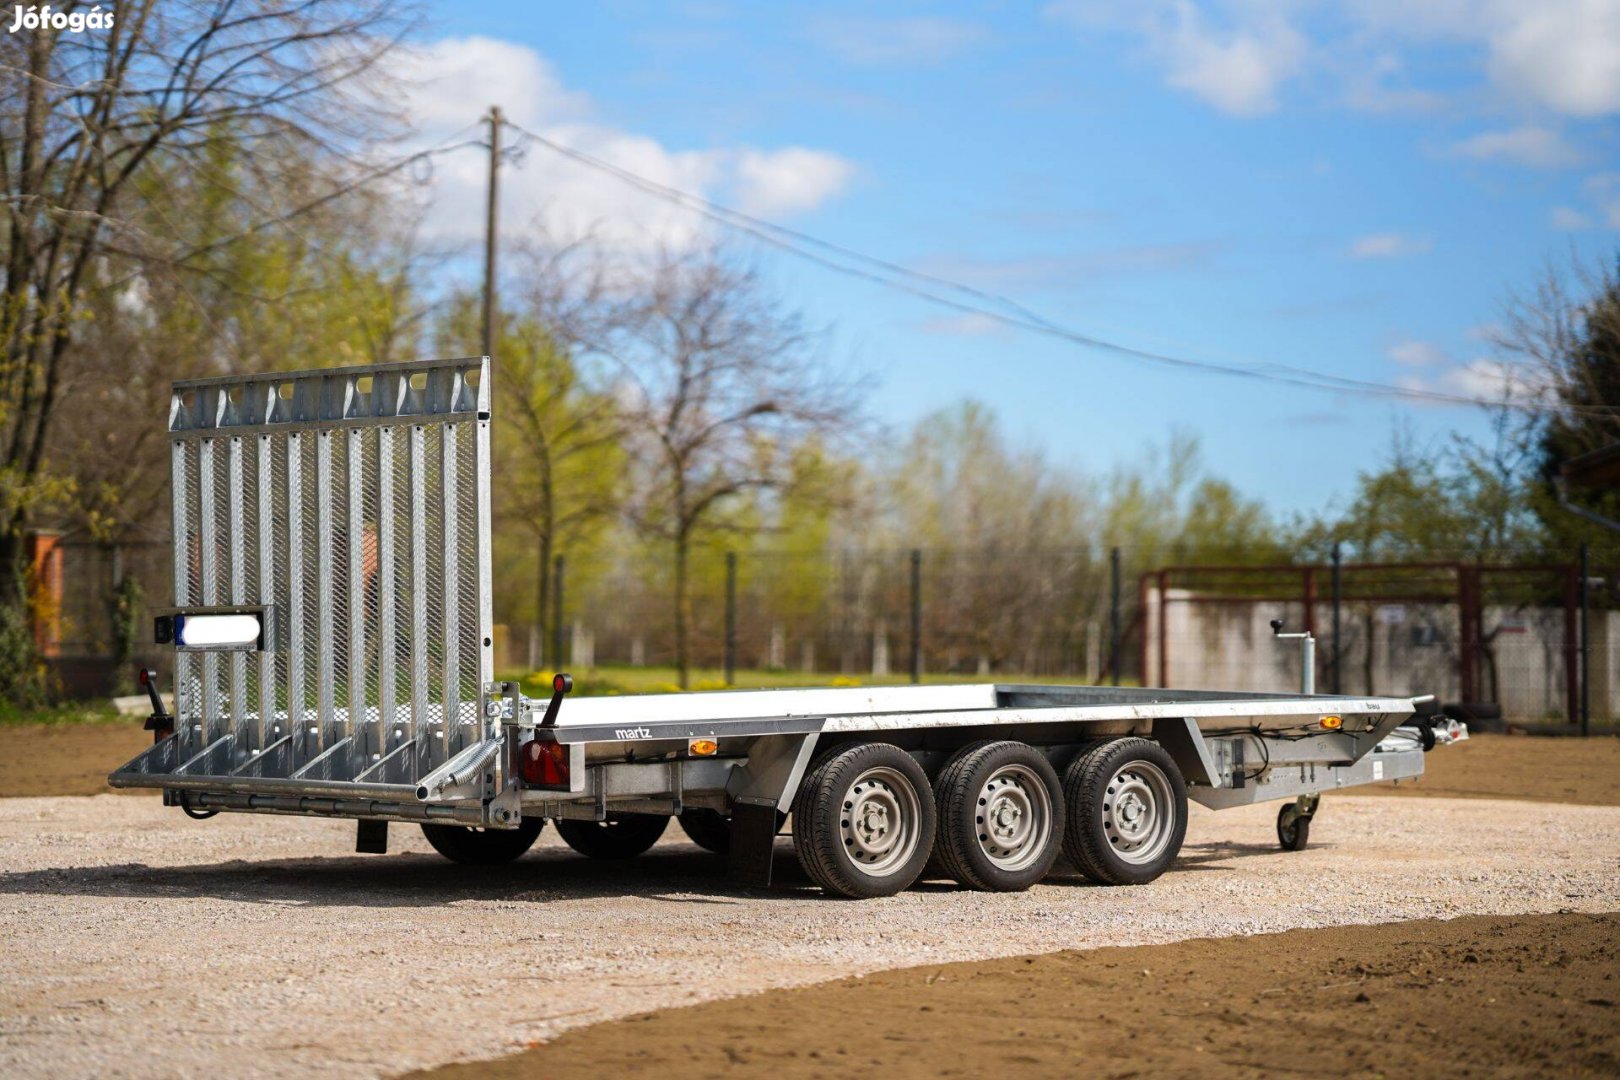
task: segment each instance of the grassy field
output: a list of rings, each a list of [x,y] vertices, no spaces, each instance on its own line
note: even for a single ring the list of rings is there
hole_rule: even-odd
[[[0,726],[31,725],[65,726],[119,722],[128,722],[131,718],[127,715],[119,715],[108,701],[87,701],[32,708],[23,708],[0,702]]]

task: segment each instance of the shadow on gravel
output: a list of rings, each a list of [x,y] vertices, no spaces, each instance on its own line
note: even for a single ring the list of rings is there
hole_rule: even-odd
[[[459,866],[430,853],[227,862],[169,867],[128,864],[0,873],[0,894],[69,895],[153,898],[208,898],[281,905],[388,907],[436,906],[463,900],[551,903],[575,899],[642,897],[652,900],[725,904],[768,896],[789,899],[819,896],[794,859],[789,845],[779,845],[775,858],[773,887],[769,891],[738,886],[727,877],[725,859],[686,846],[655,849],[635,859],[618,862],[592,860],[556,848],[534,852],[512,863],[496,867]]]
[[[227,862],[173,867],[152,867],[142,864],[60,868],[0,874],[0,895],[75,895],[144,898],[209,898],[287,906],[388,907],[434,906],[465,900],[553,903],[578,899],[639,897],[654,901],[724,905],[767,897],[783,900],[825,899],[799,867],[788,842],[778,841],[771,890],[739,886],[728,878],[724,859],[684,844],[657,848],[633,860],[613,862],[587,859],[556,847],[534,852],[508,865],[486,868],[458,866],[429,853]],[[1171,871],[1231,871],[1234,860],[1281,854],[1273,844],[1188,843]],[[1060,861],[1046,881],[1048,885],[1098,887]],[[912,891],[934,894],[961,890],[954,882],[932,879],[917,882]]]

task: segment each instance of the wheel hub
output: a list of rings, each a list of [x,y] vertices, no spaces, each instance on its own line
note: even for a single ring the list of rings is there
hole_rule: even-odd
[[[840,816],[840,833],[846,850],[857,866],[865,872],[878,876],[891,872],[906,862],[915,851],[917,822],[922,812],[915,795],[903,777],[881,768],[863,773],[847,791]]]
[[[981,850],[994,865],[1007,870],[1021,869],[1040,857],[1051,835],[1052,813],[1046,789],[1040,778],[1024,765],[1010,765],[992,774],[979,793],[976,809],[977,838]]]
[[[1150,862],[1162,852],[1173,830],[1173,800],[1168,779],[1158,767],[1147,761],[1132,761],[1122,767],[1108,783],[1102,808],[1104,832],[1115,853],[1125,861],[1136,864]]]

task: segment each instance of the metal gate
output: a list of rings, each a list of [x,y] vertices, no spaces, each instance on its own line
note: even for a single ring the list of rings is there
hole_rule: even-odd
[[[255,650],[177,652],[175,734],[113,776],[115,780],[172,788],[390,797],[496,734],[482,707],[492,673],[488,360],[435,361],[176,382],[170,416],[175,611],[253,610],[261,615],[264,639]]]

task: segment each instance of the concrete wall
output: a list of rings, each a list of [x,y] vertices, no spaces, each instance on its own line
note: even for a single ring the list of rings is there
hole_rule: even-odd
[[[1188,591],[1171,589],[1167,607],[1168,685],[1179,688],[1289,693],[1300,688],[1300,642],[1275,640],[1268,621],[1285,617],[1288,630],[1303,630],[1304,606],[1296,602],[1193,602]],[[1459,623],[1455,604],[1345,605],[1341,620],[1343,636],[1342,675],[1344,692],[1401,695],[1434,694],[1447,701],[1459,699]],[[1563,610],[1555,608],[1512,609],[1487,607],[1483,621],[1495,662],[1495,696],[1509,719],[1527,722],[1567,719]],[[1620,717],[1620,612],[1592,613],[1591,700],[1594,720]],[[1328,692],[1333,645],[1328,606],[1317,604],[1317,689]],[[1158,590],[1148,590],[1146,682],[1160,682]],[[1493,681],[1488,663],[1481,663],[1481,695],[1488,698]]]

